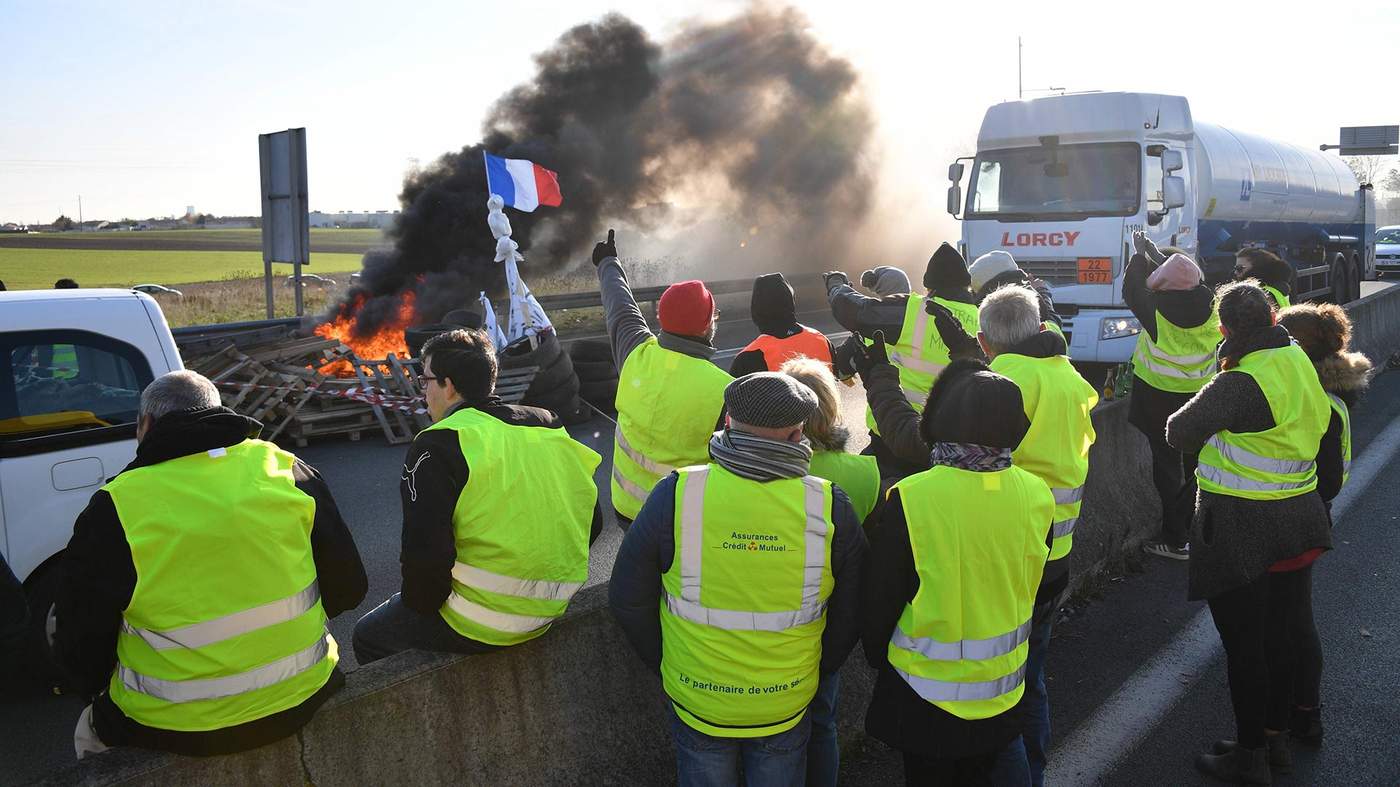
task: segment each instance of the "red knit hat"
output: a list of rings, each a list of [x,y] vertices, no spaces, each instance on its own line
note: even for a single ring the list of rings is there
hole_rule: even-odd
[[[683,336],[701,336],[706,333],[714,313],[714,297],[701,280],[689,280],[673,284],[664,291],[658,303],[658,317],[662,331]]]

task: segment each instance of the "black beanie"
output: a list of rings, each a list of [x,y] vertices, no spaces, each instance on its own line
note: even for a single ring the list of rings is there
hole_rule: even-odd
[[[966,262],[960,253],[948,243],[944,241],[930,258],[923,279],[923,284],[928,293],[943,292],[965,292],[970,290],[971,281]]]
[[[930,445],[936,442],[970,443],[997,448],[1015,449],[1030,428],[1019,387],[1013,381],[992,371],[979,360],[961,359],[953,362],[941,372],[930,393],[920,426],[920,433]]]

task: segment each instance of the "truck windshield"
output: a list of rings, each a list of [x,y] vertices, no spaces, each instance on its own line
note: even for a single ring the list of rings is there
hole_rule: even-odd
[[[970,218],[1014,217],[1027,219],[1136,214],[1140,196],[1141,152],[1136,143],[1095,143],[986,151],[979,153],[974,164],[966,215]]]
[[[1388,227],[1377,230],[1375,239],[1377,243],[1392,244],[1400,244],[1400,227]]]

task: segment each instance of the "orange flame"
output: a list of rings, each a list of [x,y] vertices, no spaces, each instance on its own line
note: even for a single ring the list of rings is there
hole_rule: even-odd
[[[409,357],[403,331],[411,324],[414,314],[415,293],[407,290],[402,297],[397,317],[387,322],[373,335],[366,337],[354,336],[353,329],[362,302],[358,301],[341,315],[315,328],[315,333],[323,338],[337,340],[349,347],[362,360],[378,360],[386,358],[389,353],[395,353],[400,359]],[[349,377],[355,376],[354,368],[348,361],[336,360],[323,366],[317,371],[326,376]]]

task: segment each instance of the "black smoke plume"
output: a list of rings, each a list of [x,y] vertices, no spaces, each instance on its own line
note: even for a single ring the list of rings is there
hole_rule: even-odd
[[[536,56],[537,76],[500,97],[484,122],[483,139],[407,176],[400,196],[401,218],[389,234],[393,247],[366,254],[359,282],[332,314],[356,314],[356,333],[369,335],[397,313],[404,290],[415,290],[416,322],[430,322],[500,286],[503,276],[485,220],[487,191],[482,153],[530,160],[559,173],[564,204],[528,214],[506,209],[525,260],[525,278],[578,261],[610,219],[638,227],[658,227],[675,221],[669,206],[680,192],[714,203],[735,223],[734,238],[763,228],[769,249],[791,260],[821,250],[829,256],[864,213],[871,187],[868,145],[872,127],[855,70],[812,38],[805,19],[794,10],[757,6],[729,21],[688,24],[664,44],[654,43],[638,25],[616,13],[566,31],[552,47]]]

